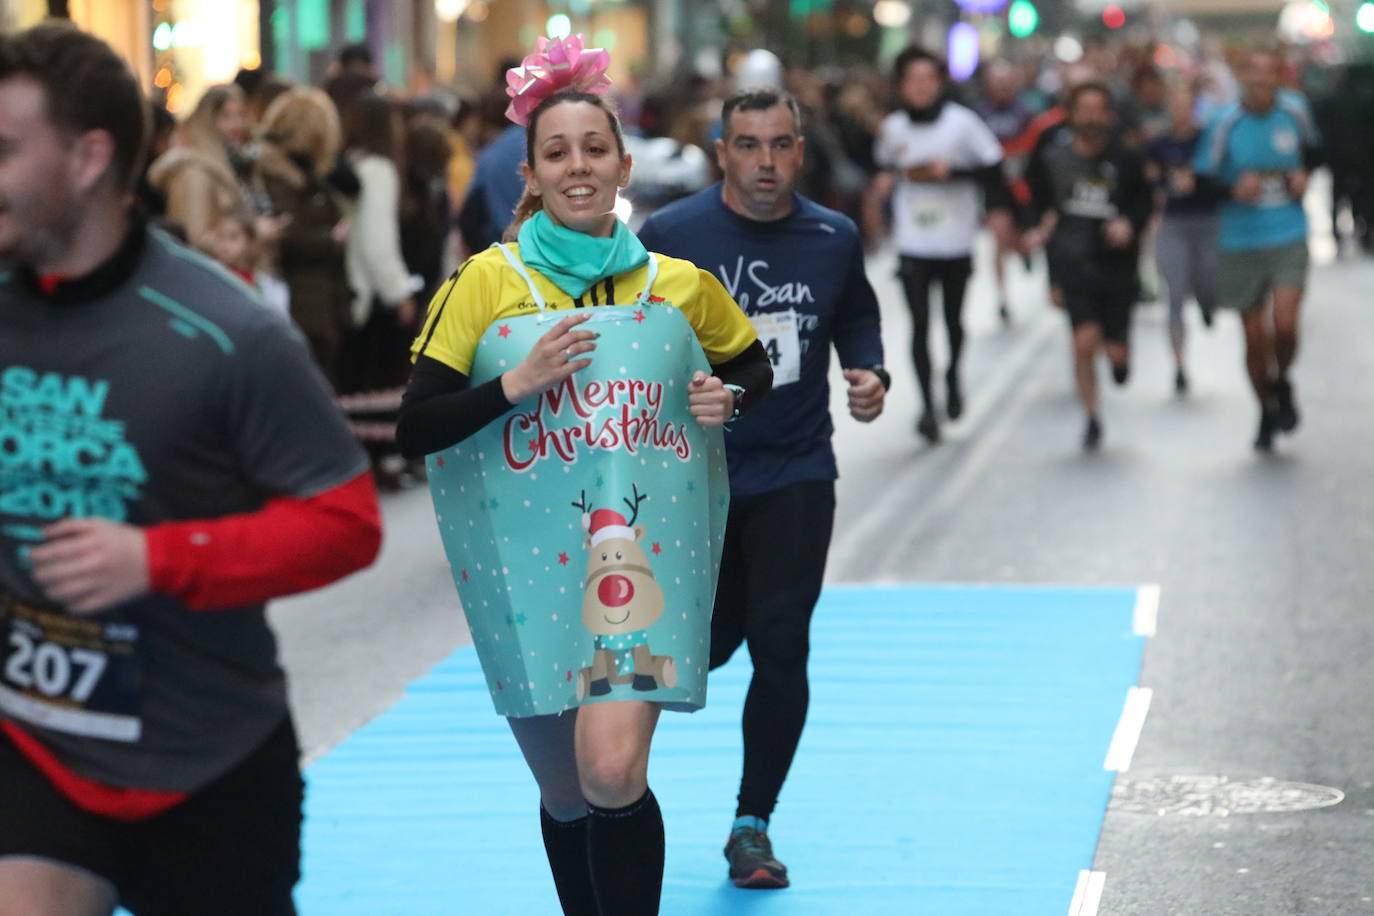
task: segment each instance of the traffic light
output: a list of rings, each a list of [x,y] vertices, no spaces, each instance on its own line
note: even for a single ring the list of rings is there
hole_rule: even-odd
[[[1013,37],[1022,38],[1030,36],[1038,26],[1039,16],[1037,8],[1031,0],[1013,0],[1008,9],[1007,19],[1009,32]]]
[[[1367,0],[1359,6],[1356,13],[1356,22],[1357,26],[1362,32],[1369,33],[1374,33],[1374,2]]]

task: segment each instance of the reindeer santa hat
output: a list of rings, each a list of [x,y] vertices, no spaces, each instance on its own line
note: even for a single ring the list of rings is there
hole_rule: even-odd
[[[594,547],[607,540],[616,539],[635,541],[635,532],[621,513],[610,509],[597,509],[590,513],[584,513],[581,518],[583,528],[589,533],[590,545]]]

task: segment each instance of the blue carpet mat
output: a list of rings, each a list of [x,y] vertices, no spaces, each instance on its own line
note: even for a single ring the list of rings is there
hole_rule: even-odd
[[[813,627],[812,704],[806,733],[770,832],[777,852],[792,872],[795,886],[782,892],[739,891],[728,884],[721,849],[733,812],[739,774],[739,716],[750,671],[745,650],[711,678],[708,708],[694,715],[664,714],[655,743],[650,779],[665,811],[668,851],[662,912],[667,916],[844,914],[851,911],[940,916],[1064,916],[1080,870],[1090,868],[1113,777],[1102,764],[1129,688],[1137,682],[1144,639],[1133,634],[1134,589],[951,587],[840,587],[825,590]],[[472,650],[464,648],[412,686],[398,705],[356,733],[309,769],[303,881],[296,896],[303,916],[416,916],[463,914],[538,916],[559,912],[539,837],[536,790],[504,722],[493,714]]]

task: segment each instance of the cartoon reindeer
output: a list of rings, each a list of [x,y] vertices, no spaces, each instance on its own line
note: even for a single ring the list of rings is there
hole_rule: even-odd
[[[581,613],[585,627],[595,635],[594,663],[578,672],[577,700],[609,694],[613,685],[631,684],[634,690],[645,691],[677,685],[677,671],[673,658],[650,654],[647,629],[661,618],[665,607],[665,594],[656,581],[647,556],[639,544],[645,533],[644,525],[635,526],[640,503],[649,498],[633,487],[634,500],[622,499],[632,512],[628,522],[618,510],[592,508],[584,491],[574,507],[582,510],[582,524],[587,533],[583,546],[591,552]]]

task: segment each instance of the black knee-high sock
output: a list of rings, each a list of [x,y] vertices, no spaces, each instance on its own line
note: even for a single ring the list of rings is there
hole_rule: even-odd
[[[600,916],[591,880],[588,853],[588,816],[567,823],[554,820],[541,805],[541,830],[557,893],[565,916]]]
[[[661,895],[665,852],[662,813],[652,791],[647,791],[639,801],[623,808],[610,809],[589,805],[588,830],[588,858],[601,916],[658,916]]]

